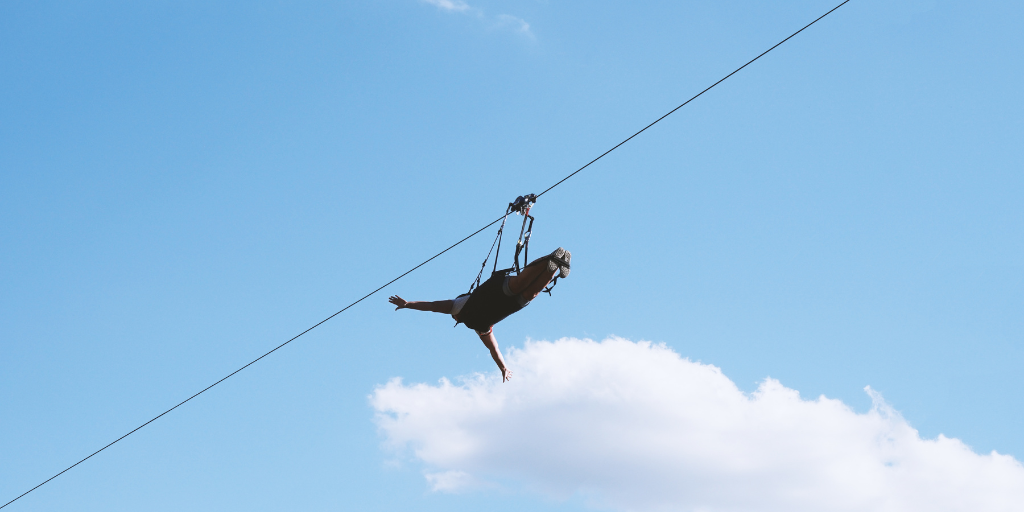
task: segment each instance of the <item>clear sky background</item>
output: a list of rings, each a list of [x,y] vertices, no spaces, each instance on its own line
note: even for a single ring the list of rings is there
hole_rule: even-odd
[[[823,13],[837,1],[611,2],[358,0],[345,2],[2,2],[0,17],[0,503],[19,494],[491,221],[519,194],[540,191]],[[535,208],[534,252],[565,246],[573,252],[573,275],[496,329],[503,350],[535,340],[624,338],[662,343],[684,358],[715,366],[743,392],[754,392],[768,376],[810,400],[825,394],[862,415],[871,411],[870,385],[926,439],[956,437],[981,455],[993,450],[1024,460],[1024,258],[1024,58],[1024,5],[1011,1],[855,0],[542,198]],[[370,396],[394,377],[417,384],[497,371],[476,336],[444,316],[393,310],[385,301],[391,292],[412,300],[448,299],[468,288],[492,239],[490,229],[16,503],[8,510],[585,510],[593,504],[579,495],[559,496],[514,483],[453,493],[434,491],[423,475],[432,468],[413,453],[387,447]]]

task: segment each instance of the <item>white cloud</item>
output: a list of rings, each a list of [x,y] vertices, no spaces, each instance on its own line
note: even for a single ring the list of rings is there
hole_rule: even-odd
[[[494,28],[501,29],[509,28],[513,31],[524,35],[531,39],[534,37],[529,24],[521,18],[506,14],[500,14],[492,18],[485,14],[482,10],[472,7],[467,3],[461,0],[421,0],[424,2],[437,7],[442,10],[452,12],[460,12],[472,15]]]
[[[457,492],[479,486],[478,482],[470,475],[462,471],[450,470],[449,471],[427,472],[424,475],[426,479],[431,485],[432,489],[436,491],[449,492]]]
[[[425,2],[447,11],[465,11],[470,9],[468,4],[460,0],[422,0]]]
[[[587,496],[597,507],[634,511],[949,511],[1024,511],[1024,467],[1011,457],[994,453],[979,456],[958,440],[942,436],[926,440],[869,388],[875,407],[860,415],[839,401],[823,397],[809,401],[770,378],[751,394],[742,393],[718,368],[685,360],[667,347],[612,338],[599,343],[568,338],[554,342],[528,342],[522,350],[511,350],[507,360],[515,372],[514,380],[503,385],[497,375],[476,375],[455,385],[443,378],[438,385],[405,384],[398,378],[376,389],[370,399],[386,445],[400,453],[407,449],[428,468],[426,477],[434,490],[452,492],[499,484],[525,487],[554,497]]]
[[[532,35],[529,24],[524,20],[515,16],[504,14],[497,15],[498,26],[506,26],[510,27],[517,32],[529,35]]]

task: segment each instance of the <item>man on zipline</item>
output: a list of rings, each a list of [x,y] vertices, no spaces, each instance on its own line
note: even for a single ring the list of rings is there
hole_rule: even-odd
[[[391,296],[388,300],[398,308],[449,314],[459,323],[463,323],[477,333],[502,373],[504,382],[510,379],[512,371],[506,367],[493,332],[493,325],[525,307],[535,298],[556,278],[566,278],[570,271],[570,252],[560,247],[551,254],[531,262],[517,275],[510,275],[504,271],[497,271],[470,294],[463,294],[453,300],[431,301],[407,301],[398,296]]]

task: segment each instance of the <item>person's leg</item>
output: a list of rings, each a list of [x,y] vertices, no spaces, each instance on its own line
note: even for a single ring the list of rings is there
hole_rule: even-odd
[[[525,303],[531,301],[539,295],[556,276],[565,277],[570,273],[568,269],[570,253],[562,248],[559,248],[550,255],[537,259],[525,267],[519,275],[510,277],[507,283],[508,292],[520,295]]]
[[[547,260],[541,259],[525,267],[519,275],[510,277],[508,283],[509,290],[514,293],[522,296],[525,301],[531,301],[538,296],[541,291],[545,288],[558,272],[558,269],[552,270],[548,270]]]

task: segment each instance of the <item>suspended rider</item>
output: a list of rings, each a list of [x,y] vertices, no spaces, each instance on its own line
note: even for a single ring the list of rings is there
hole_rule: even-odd
[[[409,309],[447,314],[475,331],[489,351],[493,359],[502,373],[503,382],[510,379],[512,372],[505,364],[493,332],[494,325],[514,313],[524,308],[543,291],[549,292],[559,278],[566,278],[570,272],[570,252],[560,247],[548,255],[538,259],[519,269],[519,253],[525,249],[524,260],[528,259],[528,246],[532,229],[533,217],[528,214],[536,199],[536,195],[530,194],[516,199],[506,210],[505,219],[511,212],[524,215],[523,227],[517,245],[513,268],[497,270],[498,254],[495,254],[495,266],[490,277],[480,285],[480,278],[490,256],[489,252],[470,291],[451,300],[431,301],[407,301],[396,295],[388,299],[397,309]],[[505,222],[504,219],[495,240],[500,254],[500,242]],[[492,251],[496,245],[492,242]]]

